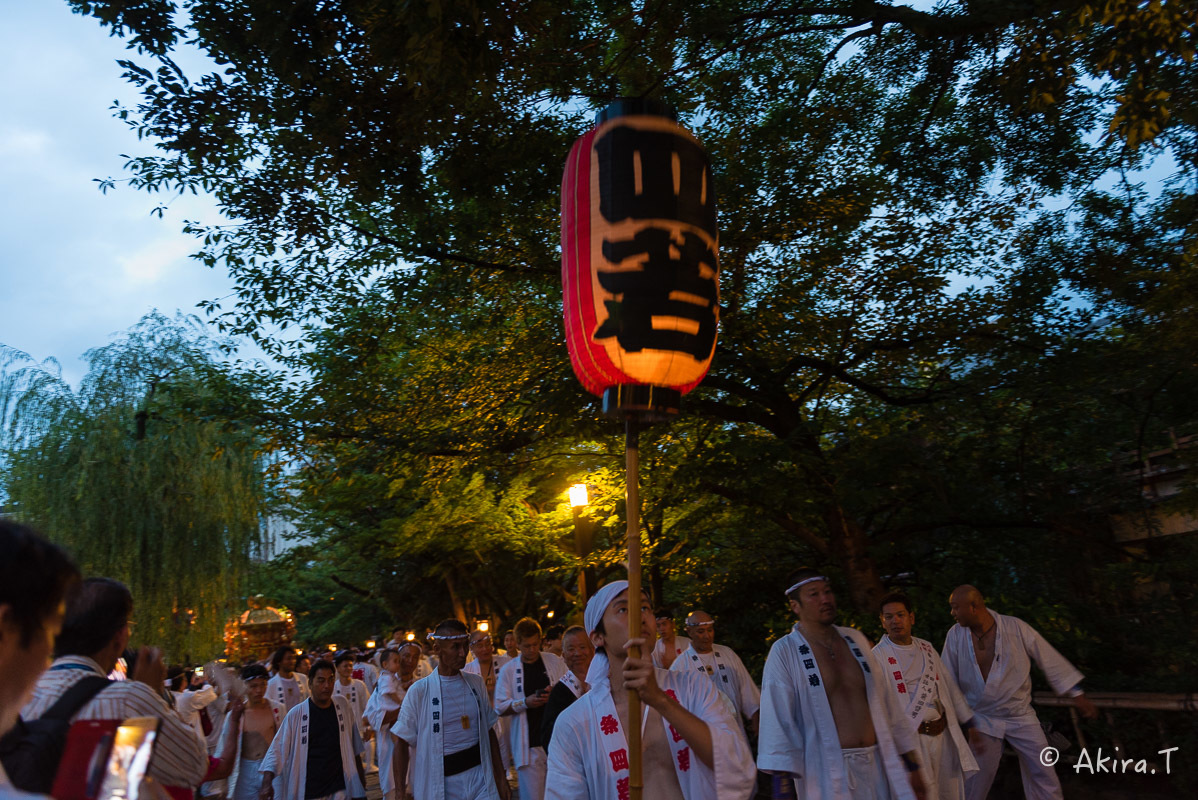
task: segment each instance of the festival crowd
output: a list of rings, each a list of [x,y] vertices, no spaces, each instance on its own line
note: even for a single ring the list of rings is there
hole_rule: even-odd
[[[355,800],[366,797],[366,775],[376,771],[383,800],[624,800],[632,796],[635,760],[629,753],[629,725],[640,727],[640,782],[645,800],[745,800],[753,797],[872,800],[924,798],[983,800],[990,792],[1005,744],[1017,753],[1026,798],[1062,798],[1058,776],[1039,757],[1047,742],[1031,705],[1031,663],[1089,719],[1098,713],[1079,688],[1083,676],[1026,622],[990,610],[976,587],[960,585],[948,599],[955,622],[940,650],[913,634],[916,616],[909,597],[896,591],[880,599],[878,611],[886,635],[875,645],[854,628],[838,626],[832,582],[818,570],[799,568],[777,595],[797,617],[791,632],[772,643],[759,688],[735,652],[715,642],[717,621],[699,608],[685,616],[685,636],[677,635],[672,612],[652,609],[647,596],[629,598],[627,581],[609,582],[588,599],[582,625],[543,631],[534,619],[519,620],[497,649],[489,633],[447,618],[418,642],[398,627],[383,647],[301,653],[283,646],[261,663],[168,669],[155,647],[128,650],[135,599],[124,585],[108,578],[83,578],[67,554],[26,527],[0,519],[0,800],[146,798],[261,800]],[[149,720],[156,732],[136,784],[109,791],[95,780],[97,743],[119,749],[121,730],[136,720]],[[630,690],[639,696],[640,720],[630,720]]]

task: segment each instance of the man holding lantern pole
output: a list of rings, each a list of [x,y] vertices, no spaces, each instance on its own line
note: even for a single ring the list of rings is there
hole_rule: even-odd
[[[642,721],[644,797],[653,800],[746,800],[755,790],[756,774],[747,740],[730,708],[709,680],[691,672],[672,672],[653,667],[649,657],[632,658],[627,655],[629,646],[645,648],[654,641],[654,618],[647,602],[641,604],[641,636],[635,636],[636,603],[629,601],[627,580],[604,585],[588,602],[583,622],[597,650],[585,681],[592,687],[557,718],[549,758],[545,800],[622,800],[629,797],[628,705],[630,690],[637,690],[646,711]]]

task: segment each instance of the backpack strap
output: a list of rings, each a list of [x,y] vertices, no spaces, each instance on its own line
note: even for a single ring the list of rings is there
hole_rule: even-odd
[[[87,703],[95,697],[100,691],[113,682],[107,678],[97,675],[82,678],[63,694],[40,718],[45,719],[69,720]]]

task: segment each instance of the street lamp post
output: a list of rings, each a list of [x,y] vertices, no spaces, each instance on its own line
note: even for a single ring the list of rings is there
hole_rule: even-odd
[[[589,554],[591,545],[587,521],[583,519],[583,510],[588,503],[588,488],[586,484],[580,483],[570,487],[569,492],[570,502],[573,514],[575,546],[576,553],[582,562]],[[580,564],[579,571],[579,595],[584,608],[589,596],[589,590],[585,566]]]

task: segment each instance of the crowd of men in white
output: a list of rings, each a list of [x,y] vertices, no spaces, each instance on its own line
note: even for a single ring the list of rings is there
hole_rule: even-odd
[[[509,800],[513,782],[521,800],[623,800],[630,796],[631,767],[626,732],[633,723],[641,727],[644,797],[650,800],[743,800],[759,795],[758,770],[769,775],[773,797],[984,799],[994,780],[1005,741],[1018,753],[1026,798],[1061,798],[1057,774],[1038,757],[1047,743],[1031,705],[1030,664],[1036,662],[1057,694],[1068,695],[1087,718],[1098,713],[1078,688],[1082,676],[1026,622],[988,610],[978,589],[961,585],[950,596],[954,625],[940,653],[912,633],[915,618],[909,598],[898,592],[882,598],[879,611],[886,634],[873,648],[862,632],[835,624],[837,608],[830,581],[816,570],[797,570],[784,595],[798,622],[770,648],[760,690],[734,651],[715,643],[715,619],[698,609],[685,618],[687,638],[674,635],[673,619],[629,598],[626,581],[609,582],[587,602],[583,625],[569,628],[552,650],[542,648],[542,631],[533,619],[520,620],[497,655],[489,634],[446,619],[430,635],[431,655],[411,641],[393,640],[378,652],[377,665],[346,651],[296,672],[295,651],[284,647],[266,664],[243,668],[244,699],[175,681],[172,710],[163,702],[160,658],[145,648],[130,679],[103,689],[74,716],[78,720],[156,714],[164,718],[149,774],[179,798],[199,793],[242,800],[353,800],[366,797],[365,775],[376,768],[384,800]],[[63,595],[42,625],[49,635],[29,637],[0,585],[0,674],[19,678],[0,682],[0,734],[11,728],[18,709],[23,720],[38,719],[83,676],[110,674],[128,641],[132,598],[117,582],[89,578]],[[16,790],[0,768],[0,800],[30,796]],[[631,689],[643,702],[640,721],[628,719]],[[58,656],[43,675],[42,668],[60,627]],[[12,532],[0,526],[0,550]],[[31,656],[42,665],[21,669]]]

